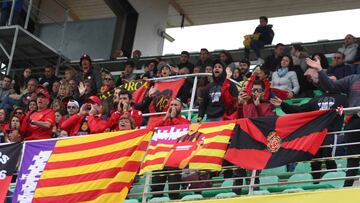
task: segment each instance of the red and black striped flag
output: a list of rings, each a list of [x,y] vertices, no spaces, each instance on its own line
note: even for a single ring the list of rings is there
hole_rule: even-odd
[[[22,147],[22,143],[13,143],[15,144],[0,145],[0,202],[4,202],[12,177],[12,176],[15,171],[21,151]]]
[[[322,110],[311,112],[287,115],[279,117],[274,116],[268,117],[239,119],[230,145],[224,158],[242,168],[254,170],[260,170],[266,168],[271,168],[294,162],[302,161],[311,159],[317,152],[325,137],[327,132],[327,128],[332,121],[338,116],[334,110]]]

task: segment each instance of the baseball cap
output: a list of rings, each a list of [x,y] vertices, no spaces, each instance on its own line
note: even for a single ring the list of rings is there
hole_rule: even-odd
[[[95,96],[91,96],[89,97],[84,101],[87,103],[95,103],[99,105],[101,105],[101,99],[100,101],[99,97]]]
[[[79,103],[75,100],[69,100],[67,104],[67,106],[72,105],[73,106],[77,106],[75,107],[79,108]]]
[[[36,91],[37,96],[42,96],[46,98],[50,99],[50,96],[48,91],[47,88],[41,85],[39,85]]]

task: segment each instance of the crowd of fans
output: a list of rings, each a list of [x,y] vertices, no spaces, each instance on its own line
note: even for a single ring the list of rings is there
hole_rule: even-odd
[[[200,77],[197,84],[196,91],[195,107],[199,108],[197,122],[205,122],[241,118],[250,118],[274,115],[274,107],[280,108],[287,113],[292,113],[339,107],[351,107],[360,106],[360,102],[359,47],[353,36],[349,34],[345,37],[344,44],[335,54],[330,65],[323,53],[308,53],[306,49],[299,44],[293,45],[287,54],[285,45],[280,43],[276,45],[272,54],[263,60],[260,54],[260,49],[272,41],[271,36],[263,36],[270,34],[273,38],[274,33],[267,24],[267,17],[260,17],[260,24],[255,31],[259,36],[251,39],[244,58],[236,63],[229,52],[221,51],[218,58],[212,58],[208,50],[204,48],[200,52],[200,59],[194,65],[190,60],[189,52],[185,51],[181,52],[179,65],[171,65],[159,58],[150,61],[141,67],[138,62],[141,54],[137,49],[134,53],[136,60],[129,60],[124,65],[124,73],[117,79],[107,70],[103,69],[99,72],[93,68],[91,57],[85,54],[81,57],[80,64],[82,71],[78,73],[73,67],[62,67],[65,71],[62,77],[56,76],[54,66],[45,66],[43,74],[40,78],[32,75],[32,71],[30,67],[25,68],[22,75],[16,75],[14,79],[8,75],[3,76],[0,91],[0,129],[2,133],[1,142],[12,142],[89,134],[113,131],[134,129],[143,126],[152,127],[191,123],[181,115],[181,109],[189,104],[192,89],[193,79],[187,78],[175,99],[170,100],[164,116],[156,122],[147,123],[148,119],[142,116],[143,113],[155,112],[148,107],[158,88],[151,83],[140,103],[134,103],[130,91],[118,87],[124,83],[140,79],[145,80],[152,78],[203,72],[212,73],[212,76]],[[308,97],[312,98],[309,103],[299,106],[293,106],[283,102],[285,99]],[[249,52],[253,48],[261,64],[250,72]],[[347,129],[353,129],[359,126],[360,119],[357,114],[348,119]],[[342,121],[338,121],[330,130],[335,131],[341,129]],[[349,166],[359,166],[359,159],[350,159]],[[328,156],[331,152],[321,149],[318,156]],[[358,153],[360,148],[349,147],[349,153]],[[322,89],[325,94],[314,96],[314,90]],[[136,75],[133,69],[144,69],[143,75]],[[351,141],[359,141],[360,136],[350,135]],[[332,143],[334,138],[329,136],[323,143]],[[322,164],[314,162],[313,167],[317,171]],[[329,162],[326,167],[334,169],[334,162]],[[348,175],[354,175],[354,171],[349,170]],[[352,180],[348,180],[347,184],[352,186]]]

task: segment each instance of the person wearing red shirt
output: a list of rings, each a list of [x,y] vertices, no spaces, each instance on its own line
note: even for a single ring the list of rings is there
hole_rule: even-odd
[[[148,127],[152,128],[156,127],[167,126],[177,125],[184,124],[190,124],[190,121],[187,119],[182,117],[181,112],[182,108],[182,104],[181,99],[177,98],[175,98],[170,102],[170,106],[165,116],[161,119],[153,123],[149,123],[148,126]]]
[[[101,100],[96,96],[90,96],[81,107],[79,113],[73,115],[62,123],[60,127],[62,130],[67,131],[70,136],[85,135],[89,134],[102,133],[108,128],[107,121],[101,119]]]
[[[50,96],[45,86],[39,86],[36,91],[37,97],[37,104],[38,110],[32,113],[28,112],[23,121],[21,125],[20,132],[21,135],[24,140],[32,140],[47,139],[51,138],[52,132],[52,128],[55,124],[55,114],[53,110],[48,107],[50,100]]]
[[[119,93],[119,97],[118,102],[117,111],[113,112],[111,116],[108,120],[108,127],[112,130],[113,130],[118,126],[119,120],[122,115],[129,115],[134,121],[135,128],[136,127],[140,127],[142,123],[142,112],[132,107],[132,97],[129,91],[125,90],[121,90]]]

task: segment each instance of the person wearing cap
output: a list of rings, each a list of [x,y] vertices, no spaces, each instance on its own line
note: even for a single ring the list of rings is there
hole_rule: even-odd
[[[79,113],[73,115],[61,124],[60,128],[65,131],[71,136],[85,135],[90,134],[100,133],[104,132],[107,128],[107,121],[101,119],[101,100],[96,96],[90,96],[81,107]]]
[[[199,122],[202,120],[205,114],[207,115],[207,121],[219,121],[225,119],[234,119],[236,116],[236,111],[235,107],[237,103],[238,92],[237,88],[234,83],[229,80],[232,74],[230,67],[226,68],[226,65],[219,60],[215,60],[212,71],[213,78],[213,82],[209,83],[206,87],[202,93],[201,97],[202,99],[199,105],[199,114],[197,120]]]
[[[189,61],[190,56],[189,52],[185,51],[182,51],[180,57],[180,63],[176,66],[180,69],[182,69],[184,67],[188,68],[190,73],[192,73],[194,68],[194,64]]]
[[[123,115],[127,115],[131,117],[133,119],[135,128],[136,127],[140,127],[142,123],[142,112],[132,107],[132,97],[131,93],[127,90],[121,89],[118,96],[119,98],[118,100],[117,111],[113,112],[108,120],[108,127],[112,130],[116,128],[118,124],[119,120]]]
[[[69,100],[67,104],[67,116],[68,118],[79,112],[79,107],[80,109],[79,103],[75,100]]]
[[[52,133],[52,129],[55,124],[55,114],[52,109],[48,108],[50,101],[50,96],[47,88],[43,86],[39,86],[36,91],[37,99],[36,98],[38,111],[32,113],[28,112],[24,119],[21,125],[20,132],[24,140],[31,140],[46,139],[51,138]]]
[[[92,66],[92,62],[90,56],[86,54],[84,54],[80,59],[80,65],[82,69],[82,73],[80,75],[81,77],[79,81],[81,81],[90,80],[92,83],[92,85],[96,91],[97,90],[100,89],[101,85],[101,76]]]
[[[177,125],[184,124],[190,124],[191,122],[187,119],[183,117],[182,117],[181,113],[183,102],[182,104],[181,99],[177,98],[175,98],[170,102],[170,106],[167,111],[165,116],[161,119],[158,121],[154,123],[150,123],[149,122],[148,127],[152,128],[156,127],[167,126]]]

